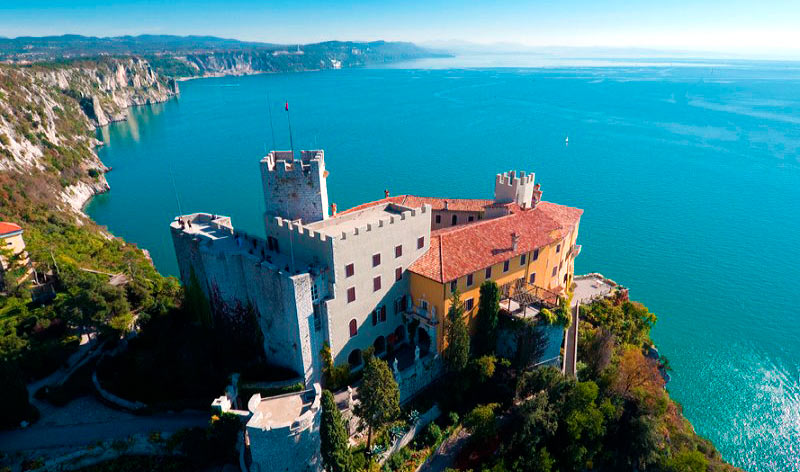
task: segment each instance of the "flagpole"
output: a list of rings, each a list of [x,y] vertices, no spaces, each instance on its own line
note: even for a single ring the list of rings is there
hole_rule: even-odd
[[[294,156],[294,152],[293,141],[291,124],[289,107],[288,106],[288,100],[286,103],[285,109],[287,113],[287,118],[289,130],[290,138],[290,146],[292,153],[293,157]]]
[[[273,119],[271,111],[270,98],[269,91],[267,94],[267,105],[269,113],[270,124],[272,140],[272,149],[274,150],[276,149],[275,144],[275,139],[274,128]]]

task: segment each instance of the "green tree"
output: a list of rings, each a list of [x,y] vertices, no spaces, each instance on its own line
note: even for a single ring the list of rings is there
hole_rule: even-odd
[[[399,391],[398,386],[387,363],[381,359],[374,356],[366,356],[362,383],[359,389],[359,402],[355,407],[355,413],[360,419],[363,424],[367,426],[368,430],[367,450],[370,450],[373,429],[377,429],[396,418],[400,411],[399,402]]]
[[[480,294],[479,305],[477,314],[478,322],[478,328],[476,338],[476,345],[479,352],[484,353],[493,352],[496,347],[500,305],[500,292],[496,283],[491,280],[485,280],[480,287]]]
[[[460,372],[466,367],[469,360],[470,341],[467,327],[463,318],[463,306],[460,300],[460,295],[457,290],[452,294],[451,303],[448,313],[447,346],[444,353],[445,362],[449,372],[455,373]]]
[[[0,286],[0,290],[4,290],[9,296],[25,297],[29,279],[25,278],[28,271],[28,266],[25,262],[25,252],[15,252],[10,248],[4,246],[5,242],[0,240],[0,245],[4,245],[0,249]]]
[[[484,405],[478,405],[471,411],[467,415],[464,420],[464,425],[471,431],[473,440],[479,442],[491,439],[497,432],[497,420],[495,412],[500,405],[495,403]]]
[[[333,394],[328,390],[322,391],[322,401],[321,426],[320,430],[321,440],[321,455],[325,469],[329,472],[349,472],[353,471],[352,455],[348,445],[348,435],[345,429],[341,414],[335,403]]]

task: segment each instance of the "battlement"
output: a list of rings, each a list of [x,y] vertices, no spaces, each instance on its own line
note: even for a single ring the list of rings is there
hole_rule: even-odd
[[[296,159],[294,151],[279,151],[273,150],[260,161],[267,219],[276,216],[292,219],[301,219],[305,224],[328,218],[328,201],[326,180],[328,173],[325,169],[324,150],[300,150],[300,159]]]
[[[534,198],[535,182],[535,173],[527,174],[521,171],[519,175],[514,170],[496,175],[495,184],[495,203],[515,203],[524,208],[531,208],[535,206]]]
[[[313,388],[305,391],[263,398],[258,393],[252,396],[248,402],[248,409],[253,415],[247,423],[247,427],[276,432],[284,429],[286,434],[293,434],[313,427],[316,417],[320,410],[321,388],[319,384],[314,384]]]
[[[304,171],[308,172],[313,166],[320,166],[324,167],[324,150],[304,150],[300,151],[300,160],[295,159],[294,152],[287,150],[282,151],[274,150],[261,159],[261,163],[271,172],[291,172]]]

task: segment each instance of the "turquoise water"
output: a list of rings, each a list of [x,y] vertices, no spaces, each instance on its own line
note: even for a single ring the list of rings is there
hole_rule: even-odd
[[[585,208],[579,239],[584,248],[577,262],[579,272],[599,271],[627,286],[660,317],[653,337],[674,368],[670,390],[700,434],[712,439],[727,460],[750,471],[800,470],[800,322],[795,310],[800,297],[800,70],[790,64],[644,65],[605,64],[601,67],[459,69],[446,62],[420,69],[414,66],[195,80],[181,83],[181,98],[160,105],[132,110],[130,120],[102,130],[101,159],[114,170],[107,176],[113,191],[93,200],[87,212],[115,233],[148,249],[161,272],[177,273],[167,226],[174,214],[199,210],[230,215],[237,226],[261,234],[263,209],[258,160],[272,144],[266,96],[271,93],[276,147],[289,148],[284,99],[290,102],[295,148],[325,148],[330,200],[342,208],[382,197],[384,192],[461,197],[491,198],[494,173],[514,168],[535,171],[547,200]]]

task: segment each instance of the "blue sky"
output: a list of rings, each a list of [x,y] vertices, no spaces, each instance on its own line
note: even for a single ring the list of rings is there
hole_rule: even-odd
[[[778,54],[782,52],[800,52],[800,0],[552,0],[542,1],[418,0],[373,2],[360,0],[338,1],[166,1],[144,0],[100,1],[74,0],[0,0],[0,36],[41,35],[71,33],[100,36],[149,33],[156,34],[204,34],[241,39],[285,43],[302,43],[333,39],[371,40],[375,39],[404,40],[419,42],[457,40],[483,43],[506,42],[537,46],[601,46],[718,51],[751,54]]]

